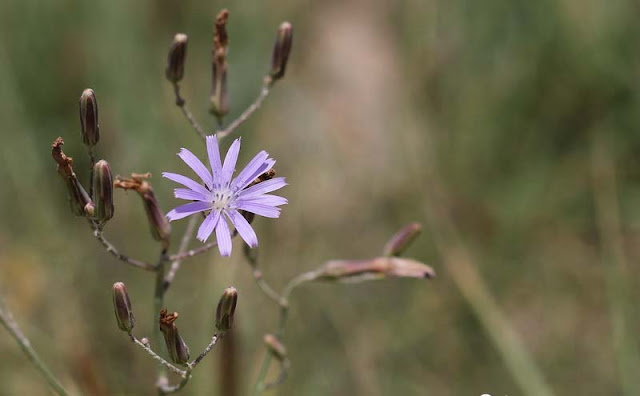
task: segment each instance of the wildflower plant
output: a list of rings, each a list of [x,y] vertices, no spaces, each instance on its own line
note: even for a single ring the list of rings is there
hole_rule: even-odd
[[[291,23],[285,22],[278,28],[269,72],[264,78],[258,97],[237,119],[224,126],[224,119],[230,107],[227,85],[228,66],[227,55],[229,40],[226,29],[230,13],[223,9],[215,19],[214,30],[210,111],[217,119],[219,128],[208,133],[193,116],[180,92],[180,83],[185,76],[188,36],[182,33],[176,34],[170,48],[164,75],[174,89],[175,103],[193,129],[202,139],[207,151],[206,161],[202,161],[185,147],[177,154],[196,177],[166,171],[161,176],[179,185],[174,191],[175,198],[189,201],[164,213],[151,185],[149,173],[133,173],[128,177],[113,176],[108,162],[103,159],[97,161],[94,152],[99,145],[101,135],[109,131],[99,131],[97,96],[91,88],[81,94],[79,106],[82,136],[90,161],[89,192],[85,188],[73,167],[73,159],[63,152],[64,139],[57,137],[52,146],[52,155],[66,187],[72,213],[86,220],[94,236],[109,254],[119,261],[152,274],[156,278],[153,297],[155,330],[149,339],[135,337],[134,303],[124,283],[116,282],[112,288],[117,328],[126,333],[132,342],[154,359],[158,365],[156,388],[161,395],[177,392],[186,385],[200,362],[232,328],[239,294],[235,287],[224,290],[215,310],[211,340],[205,349],[194,355],[176,326],[180,314],[166,310],[165,296],[183,261],[217,248],[221,256],[229,256],[233,253],[231,240],[238,235],[244,242],[242,252],[259,289],[281,309],[277,328],[264,336],[265,356],[253,388],[258,393],[285,381],[290,365],[284,335],[292,291],[309,282],[350,283],[378,279],[401,278],[431,278],[435,276],[433,269],[417,261],[401,257],[402,252],[421,231],[420,224],[412,223],[400,230],[381,250],[380,256],[361,260],[333,260],[294,277],[281,292],[276,291],[261,275],[257,250],[259,238],[252,226],[255,217],[278,218],[287,199],[272,193],[287,185],[286,179],[276,175],[274,159],[265,151],[260,151],[242,168],[236,172],[241,143],[240,136],[231,143],[223,160],[220,154],[220,145],[261,106],[275,83],[284,77],[292,45],[293,31]],[[134,190],[140,196],[149,224],[152,238],[159,242],[158,260],[150,262],[125,255],[105,237],[104,231],[110,219],[118,215],[113,198],[114,190]],[[6,308],[0,304],[0,319],[40,370],[56,393],[68,394],[38,357]],[[171,222],[188,218],[188,224],[177,250],[171,254]],[[280,373],[275,379],[267,379],[272,361],[279,363]],[[197,248],[187,249],[194,235],[201,243]]]

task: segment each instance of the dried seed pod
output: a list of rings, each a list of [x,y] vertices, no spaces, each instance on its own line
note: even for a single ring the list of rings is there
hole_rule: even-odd
[[[117,188],[121,188],[125,190],[134,190],[139,194],[143,201],[143,203],[150,227],[151,233],[153,238],[161,242],[164,248],[168,249],[170,241],[171,226],[165,215],[159,207],[158,203],[150,183],[145,180],[151,177],[151,173],[141,174],[133,173],[130,179],[117,179],[113,185]]]
[[[165,70],[166,78],[170,81],[175,83],[180,81],[184,75],[184,66],[187,52],[188,36],[185,34],[179,33],[175,35],[169,51],[166,69]]]
[[[270,353],[272,353],[274,357],[280,361],[284,360],[287,356],[287,352],[285,347],[274,334],[265,334],[263,340]]]
[[[95,163],[94,168],[93,190],[94,192],[94,207],[95,205],[94,216],[102,225],[112,218],[114,213],[113,194],[113,180],[111,170],[109,165],[105,160],[101,160]]]
[[[94,146],[98,143],[100,137],[99,133],[98,114],[98,107],[95,92],[91,89],[85,89],[82,94],[79,101],[79,109],[81,126],[82,138],[84,144],[90,148]]]
[[[78,180],[73,170],[73,159],[65,155],[62,149],[64,143],[63,138],[59,137],[52,143],[52,156],[57,164],[57,170],[65,182],[69,202],[72,213],[78,216],[93,216],[93,204],[89,196]]]
[[[113,284],[113,302],[115,314],[117,321],[118,327],[123,331],[130,333],[135,324],[135,319],[132,311],[130,299],[125,284],[121,282],[118,282]]]
[[[417,261],[411,259],[391,257],[378,257],[378,258],[363,260],[334,260],[328,262],[316,272],[317,280],[325,280],[345,282],[357,282],[369,280],[385,279],[394,277],[415,278],[431,278],[435,277],[435,272],[431,267]]]
[[[237,290],[233,287],[228,287],[223,293],[219,301],[216,312],[215,324],[217,329],[220,331],[228,331],[232,327],[238,296]]]
[[[171,359],[174,363],[183,365],[187,363],[189,359],[189,349],[186,343],[179,334],[178,329],[174,322],[178,317],[178,313],[176,312],[169,314],[166,309],[160,311],[159,323],[160,329],[164,337],[168,352]]]
[[[383,250],[383,255],[388,256],[398,256],[402,254],[422,231],[422,226],[418,223],[411,223],[406,225],[390,238]]]
[[[284,77],[288,60],[292,46],[293,32],[291,23],[287,22],[283,22],[279,27],[277,31],[277,35],[272,54],[271,69],[269,74],[272,80],[274,81]]]

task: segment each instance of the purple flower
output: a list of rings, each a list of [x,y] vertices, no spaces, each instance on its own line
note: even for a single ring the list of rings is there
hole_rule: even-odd
[[[180,219],[202,212],[210,211],[200,226],[196,237],[204,243],[215,230],[219,251],[222,256],[229,256],[232,250],[231,235],[227,220],[231,222],[245,242],[252,248],[258,246],[258,239],[252,227],[239,211],[240,210],[271,218],[278,218],[280,214],[279,206],[287,203],[287,199],[267,193],[280,189],[287,184],[283,177],[275,178],[247,187],[259,176],[268,171],[274,166],[275,160],[268,157],[268,153],[264,151],[258,153],[236,177],[232,179],[240,148],[240,139],[236,139],[231,145],[222,165],[219,151],[217,137],[214,135],[206,137],[207,152],[211,171],[189,150],[182,148],[178,156],[198,175],[204,185],[179,174],[164,172],[163,176],[188,188],[175,188],[174,193],[176,198],[194,201],[177,207],[167,214],[167,218],[171,221]]]

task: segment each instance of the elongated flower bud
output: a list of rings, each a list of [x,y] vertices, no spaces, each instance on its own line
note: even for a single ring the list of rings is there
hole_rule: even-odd
[[[287,352],[285,347],[274,334],[265,334],[263,340],[266,346],[270,352],[274,357],[280,361],[284,360],[287,356]]]
[[[210,112],[219,118],[220,118],[227,114],[230,108],[228,91],[227,86],[227,63],[225,59],[224,61],[219,63],[215,62],[213,63],[212,76],[212,87],[210,99],[211,103]]]
[[[160,313],[159,323],[160,329],[163,334],[167,348],[168,354],[173,362],[182,365],[187,363],[189,359],[189,349],[186,343],[179,334],[178,329],[174,322],[178,317],[178,313],[176,312],[169,314],[165,308]]]
[[[216,328],[220,331],[228,331],[232,326],[238,297],[237,290],[233,287],[228,287],[223,293],[219,301],[216,312],[216,318],[215,322]]]
[[[161,241],[164,247],[168,248],[170,239],[171,227],[169,222],[165,215],[159,207],[159,205],[152,188],[149,183],[143,183],[147,186],[140,192],[149,224],[152,237],[156,240]]]
[[[113,302],[115,314],[118,326],[121,330],[130,333],[136,323],[133,314],[129,297],[125,284],[121,282],[118,282],[113,284]]]
[[[187,50],[188,36],[185,34],[179,33],[174,36],[172,44],[169,51],[166,69],[165,72],[167,79],[172,82],[178,82],[184,77],[184,66],[186,58]]]
[[[113,182],[111,170],[109,164],[104,160],[100,160],[94,164],[94,205],[95,207],[94,216],[102,225],[112,218],[114,213],[113,194]]]
[[[85,89],[82,94],[79,101],[80,118],[83,143],[89,147],[95,146],[98,142],[100,137],[99,133],[98,114],[98,109],[97,100],[94,91],[91,89]]]
[[[328,262],[316,272],[316,279],[346,282],[356,282],[397,277],[402,278],[431,278],[435,277],[435,272],[431,267],[417,261],[411,259],[391,257],[379,257],[374,259],[362,260],[334,260]]]
[[[210,98],[210,112],[220,119],[229,112],[229,98],[227,86],[227,68],[228,68],[226,56],[229,40],[226,29],[226,24],[228,20],[229,14],[228,10],[224,9],[217,15],[214,27],[214,37],[212,55],[212,86]]]
[[[422,231],[422,226],[418,223],[411,223],[406,225],[390,238],[383,250],[383,255],[388,256],[398,256],[402,254]]]
[[[273,81],[277,80],[284,77],[288,60],[292,45],[293,34],[292,25],[288,22],[283,22],[278,29],[272,55],[271,70],[269,74]]]

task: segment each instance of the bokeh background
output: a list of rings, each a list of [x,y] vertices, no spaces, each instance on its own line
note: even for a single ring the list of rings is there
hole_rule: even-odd
[[[295,395],[514,395],[532,393],[514,379],[519,369],[506,359],[500,331],[486,325],[492,307],[500,310],[551,389],[558,395],[635,394],[637,375],[638,263],[640,252],[640,119],[638,93],[640,74],[638,3],[633,1],[564,0],[518,1],[406,0],[392,1],[154,1],[4,0],[0,10],[0,293],[37,350],[69,389],[82,395],[152,394],[155,364],[116,328],[111,307],[111,284],[126,281],[138,319],[137,336],[151,335],[153,275],[125,266],[103,251],[82,219],[72,216],[49,150],[54,137],[63,136],[80,178],[87,184],[88,162],[80,139],[77,100],[84,87],[96,90],[102,135],[97,156],[109,160],[115,173],[152,172],[154,189],[165,211],[176,205],[171,183],[158,177],[162,171],[186,171],[175,155],[182,146],[204,156],[204,145],[183,119],[164,74],[167,49],[175,32],[186,32],[190,38],[183,93],[200,122],[213,129],[213,119],[207,114],[212,20],[221,8],[229,7],[231,120],[251,103],[268,68],[275,31],[280,21],[291,20],[296,33],[287,74],[257,114],[238,131],[243,138],[241,165],[263,148],[278,160],[277,170],[291,182],[282,194],[290,200],[279,220],[257,219],[261,264],[266,279],[280,290],[289,278],[335,258],[364,258],[378,255],[388,237],[406,222],[420,221],[426,230],[406,255],[434,266],[439,275],[434,281],[392,280],[351,285],[313,284],[295,291],[286,342],[292,363],[289,381],[270,394]],[[233,257],[223,260],[216,252],[185,262],[166,298],[167,309],[180,312],[178,326],[194,353],[205,346],[213,329],[213,311],[223,287],[234,284],[240,292],[234,354],[239,394],[246,394],[255,380],[264,351],[261,337],[276,328],[277,308],[259,292],[235,240]],[[138,195],[116,191],[116,215],[105,234],[126,254],[152,261],[157,254]],[[6,332],[0,329],[0,394],[48,395],[47,386]],[[224,345],[206,359],[182,394],[219,394]],[[449,250],[462,248],[470,257],[473,271],[454,272]],[[489,292],[494,304],[485,312],[470,293],[460,293],[466,283]],[[174,223],[173,243],[176,247],[186,222]]]

